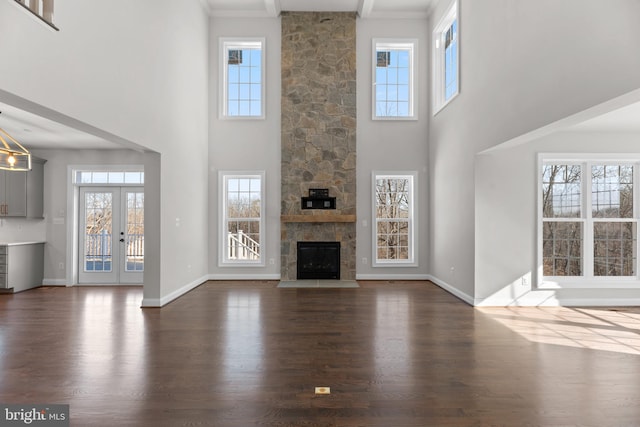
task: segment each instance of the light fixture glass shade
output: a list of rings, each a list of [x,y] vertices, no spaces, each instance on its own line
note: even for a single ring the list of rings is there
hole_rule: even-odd
[[[27,171],[31,170],[31,153],[0,127],[0,169],[12,171]]]

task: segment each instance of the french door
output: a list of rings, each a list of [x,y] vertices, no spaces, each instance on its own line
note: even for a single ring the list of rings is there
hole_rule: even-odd
[[[93,187],[80,187],[79,243],[78,278],[79,283],[96,284],[142,283],[144,267],[144,191],[142,187]]]

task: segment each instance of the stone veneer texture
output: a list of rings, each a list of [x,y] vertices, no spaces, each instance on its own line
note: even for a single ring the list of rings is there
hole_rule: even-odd
[[[350,13],[282,12],[282,86],[281,115],[282,139],[281,143],[282,215],[308,215],[321,214],[356,215],[356,14]],[[341,241],[341,280],[355,280],[355,223],[288,223],[281,224],[281,280],[296,280],[296,241]],[[301,210],[301,196],[308,196],[308,188],[328,188],[330,196],[336,197],[336,210]]]

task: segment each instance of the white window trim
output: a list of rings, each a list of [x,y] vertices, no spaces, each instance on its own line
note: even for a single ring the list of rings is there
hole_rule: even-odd
[[[590,183],[590,171],[585,179],[584,170],[591,171],[591,164],[634,164],[634,216],[630,218],[624,218],[624,221],[638,222],[638,237],[640,233],[640,153],[627,154],[611,153],[539,153],[536,170],[537,180],[536,232],[537,246],[536,289],[543,289],[640,289],[640,256],[636,260],[636,276],[593,276],[591,268],[593,264],[593,234],[587,225],[594,223],[585,214],[591,210]],[[546,163],[579,164],[583,165],[582,192],[583,196],[582,213],[581,217],[566,219],[585,224],[583,228],[583,276],[543,276],[543,265],[542,228],[543,223],[542,206],[542,166]],[[636,253],[640,254],[640,238],[636,240]],[[614,217],[612,222],[617,222]]]
[[[107,186],[128,187],[126,186],[139,187],[144,186],[144,165],[95,165],[81,166],[75,165],[72,170],[72,181],[74,185],[86,187],[94,186],[98,186],[102,187]],[[129,172],[140,173],[142,174],[142,182],[136,182],[130,183],[122,182],[84,182],[78,181],[78,174],[83,172],[100,173],[108,173],[106,174],[123,172],[125,173]]]
[[[266,247],[265,236],[265,206],[266,196],[265,191],[266,187],[265,180],[265,171],[219,171],[218,176],[218,197],[219,215],[218,262],[219,267],[264,267],[266,256],[264,252]],[[225,257],[225,237],[227,232],[226,225],[226,206],[227,200],[226,191],[227,187],[226,183],[228,178],[254,178],[258,176],[261,180],[260,228],[260,260],[230,260]]]
[[[372,41],[372,57],[371,61],[372,71],[372,120],[389,120],[393,121],[412,120],[418,120],[417,86],[417,76],[418,71],[416,54],[418,51],[418,39],[373,38]],[[377,116],[376,111],[376,53],[378,49],[402,49],[409,50],[409,68],[410,72],[409,81],[409,116]]]
[[[372,220],[372,262],[371,267],[419,267],[418,246],[415,239],[418,234],[418,222],[416,216],[418,175],[418,171],[373,171],[371,176]],[[409,258],[406,260],[377,260],[377,235],[376,196],[376,180],[382,178],[408,178],[410,186],[409,197]]]
[[[266,64],[265,60],[266,56],[266,38],[230,37],[221,37],[219,40],[219,61],[220,65],[219,78],[219,118],[226,120],[264,120],[266,117]],[[244,47],[261,47],[261,115],[257,116],[228,116],[228,104],[227,100],[228,94],[228,58],[227,51],[231,48],[241,48]]]
[[[435,28],[432,35],[433,43],[433,55],[432,59],[433,69],[433,114],[434,116],[458,96],[460,91],[460,31],[461,27],[458,10],[458,0],[454,0],[449,7]],[[457,30],[457,39],[458,47],[456,51],[457,77],[457,86],[456,91],[447,101],[445,98],[445,67],[444,34],[456,19],[458,21]]]

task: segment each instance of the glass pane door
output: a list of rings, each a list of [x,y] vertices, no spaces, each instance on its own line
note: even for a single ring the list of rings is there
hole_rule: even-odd
[[[117,283],[117,270],[114,264],[118,254],[118,246],[113,243],[114,220],[118,221],[118,189],[98,188],[81,188],[80,195],[80,224],[79,283]]]
[[[123,246],[120,276],[120,283],[142,283],[143,279],[144,263],[144,193],[142,188],[134,188],[124,187],[122,190],[122,204],[123,208],[122,219],[123,223],[120,237],[122,246]]]
[[[144,192],[142,187],[80,187],[80,225],[79,235],[80,241],[78,277],[80,283],[108,284],[127,283],[142,283],[144,271]]]

